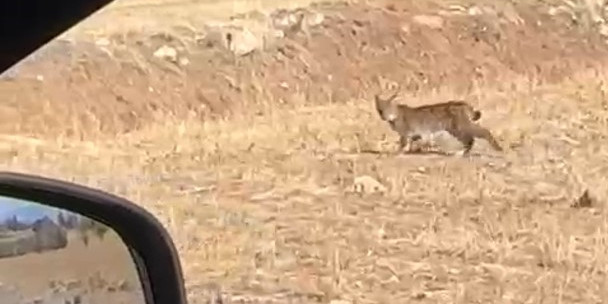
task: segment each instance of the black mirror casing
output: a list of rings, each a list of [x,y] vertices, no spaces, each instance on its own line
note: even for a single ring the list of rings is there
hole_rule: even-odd
[[[167,231],[155,217],[144,209],[127,200],[105,192],[68,182],[31,175],[7,172],[0,172],[0,195],[39,203],[45,205],[66,210],[86,216],[105,224],[116,232],[129,247],[134,261],[137,265],[147,303],[154,304],[182,304],[187,302],[182,271],[177,251]]]
[[[0,74],[56,37],[115,0],[63,0],[59,2],[44,0],[21,0],[19,1],[2,1],[0,5],[0,49]]]

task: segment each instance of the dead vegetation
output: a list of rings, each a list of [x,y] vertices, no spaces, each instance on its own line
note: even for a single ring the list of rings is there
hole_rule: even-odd
[[[325,17],[317,29],[282,40],[268,50],[241,57],[214,47],[195,47],[195,33],[175,35],[108,37],[111,46],[105,55],[82,51],[83,60],[61,69],[46,60],[24,70],[38,72],[50,66],[64,74],[45,73],[43,81],[21,79],[0,83],[5,100],[0,111],[13,119],[0,122],[3,132],[0,151],[6,169],[50,175],[95,186],[132,199],[157,215],[173,235],[184,265],[191,303],[203,303],[221,293],[225,303],[257,300],[272,303],[470,303],[596,303],[608,300],[605,283],[608,227],[604,203],[607,197],[607,72],[602,64],[608,53],[600,34],[566,26],[573,18],[552,16],[548,5],[515,4],[511,6],[467,5],[464,10],[436,5],[398,2],[380,5],[348,4],[315,6]],[[470,159],[428,154],[395,157],[386,153],[396,147],[396,139],[377,117],[372,103],[378,81],[406,81],[412,105],[464,97],[483,112],[481,123],[489,128],[504,146],[504,154],[491,154],[487,145],[475,145]],[[160,58],[152,55],[164,45],[173,49]],[[460,148],[454,141],[444,137],[438,145]]]

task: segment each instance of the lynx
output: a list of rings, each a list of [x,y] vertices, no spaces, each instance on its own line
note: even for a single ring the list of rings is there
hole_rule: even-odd
[[[447,132],[461,142],[464,147],[461,155],[468,155],[473,146],[475,138],[481,138],[487,140],[496,151],[504,151],[489,130],[474,123],[481,118],[481,112],[475,109],[470,105],[464,101],[458,101],[454,100],[441,103],[416,107],[412,107],[402,104],[395,103],[394,100],[398,93],[398,91],[385,100],[378,95],[375,96],[375,103],[376,109],[382,120],[387,121],[393,131],[397,132],[400,136],[399,145],[399,152],[406,148],[409,152],[413,143],[421,139],[423,135],[431,134],[443,131]]]

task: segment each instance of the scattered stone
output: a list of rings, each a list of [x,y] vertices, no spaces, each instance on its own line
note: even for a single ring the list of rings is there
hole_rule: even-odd
[[[271,15],[272,19],[272,24],[277,28],[281,29],[285,29],[289,28],[293,26],[299,21],[299,17],[297,16],[297,12],[291,12],[282,8]]]
[[[321,25],[325,19],[325,15],[322,13],[300,8],[295,10],[288,10],[282,9],[275,12],[271,15],[271,23],[274,28],[282,31],[288,34],[306,30]]]
[[[555,16],[559,14],[560,12],[560,7],[551,6],[548,11],[548,14],[551,16]]]
[[[367,194],[376,193],[385,193],[388,189],[377,180],[370,176],[365,175],[361,176],[355,178],[353,185],[353,191],[356,193],[369,193]]]
[[[461,5],[450,5],[449,4],[448,9],[452,11],[463,12],[467,11],[465,7]]]
[[[110,45],[111,43],[109,39],[104,37],[105,38],[100,38],[95,41],[95,44],[98,46],[102,47],[106,47]]]
[[[185,57],[181,57],[178,62],[180,66],[185,66],[189,65],[190,62],[189,59]]]
[[[250,54],[261,47],[263,44],[260,38],[254,35],[249,29],[245,28],[241,30],[227,33],[227,38],[229,50],[233,52],[237,56],[244,56]]]
[[[600,35],[604,37],[608,37],[608,25],[604,24],[603,24],[599,26],[599,31]]]
[[[325,20],[325,16],[321,13],[315,12],[310,12],[309,14],[305,15],[304,20],[305,24],[310,27],[313,27],[321,25],[324,21]]]
[[[177,51],[175,48],[167,46],[168,45],[163,45],[154,52],[153,55],[155,57],[164,59],[169,60],[173,62],[177,62]]]
[[[429,27],[433,29],[440,29],[442,28],[444,24],[444,20],[443,18],[439,16],[429,15],[417,15],[412,18],[413,22],[418,24],[421,25]]]

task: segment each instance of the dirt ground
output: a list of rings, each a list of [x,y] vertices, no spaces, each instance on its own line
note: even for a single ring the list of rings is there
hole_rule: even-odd
[[[232,23],[248,24],[254,34],[246,34],[235,25],[215,28],[230,19],[220,8],[207,14],[212,22],[196,14],[193,6],[158,7],[159,14],[177,14],[174,21],[150,22],[152,8],[137,19],[137,8],[117,7],[59,39],[1,80],[0,127],[0,153],[5,169],[41,174],[92,185],[129,198],[156,214],[174,237],[185,271],[190,302],[203,304],[218,286],[226,301],[254,303],[528,303],[601,303],[607,301],[608,217],[604,207],[606,196],[608,102],[606,94],[608,48],[600,25],[592,25],[584,13],[550,2],[523,1],[461,1],[450,3],[427,1],[376,1],[316,3],[306,9],[319,17],[314,25],[284,31],[284,38],[265,39],[271,34],[259,14],[232,18]],[[374,112],[372,98],[393,83],[401,84],[401,100],[413,105],[463,97],[483,112],[480,123],[492,131],[507,151],[494,153],[485,142],[476,143],[472,158],[433,154],[393,155],[396,137]],[[262,42],[260,49],[242,57],[232,53],[225,33]],[[459,148],[451,138],[440,138],[436,147],[452,151]],[[591,198],[575,204],[586,189]],[[272,6],[260,0],[261,11]]]

